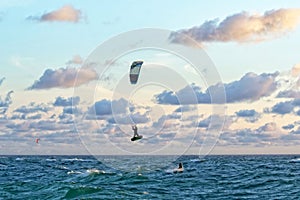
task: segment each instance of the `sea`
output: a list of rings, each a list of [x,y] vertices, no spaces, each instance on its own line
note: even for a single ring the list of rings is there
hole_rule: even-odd
[[[172,199],[288,199],[300,199],[300,155],[212,155],[201,157],[194,155],[184,155],[171,162],[163,162],[171,156],[101,156],[97,157],[91,156],[0,156],[0,199]],[[184,169],[183,173],[174,173],[174,169],[178,166],[179,161],[183,163]],[[166,165],[157,166],[157,163],[165,163]]]

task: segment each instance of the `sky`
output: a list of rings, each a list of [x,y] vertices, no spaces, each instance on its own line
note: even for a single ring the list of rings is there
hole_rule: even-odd
[[[299,154],[300,144],[300,56],[300,2],[290,0],[270,1],[272,0],[244,2],[234,0],[225,3],[217,0],[209,1],[156,1],[115,0],[107,2],[91,1],[69,1],[4,0],[0,1],[0,128],[0,154],[94,154],[170,154],[174,155],[191,154]],[[128,76],[130,64],[136,60],[144,61],[137,85],[130,84]],[[144,139],[131,143],[132,133],[131,124],[137,124],[139,133],[143,135]]]

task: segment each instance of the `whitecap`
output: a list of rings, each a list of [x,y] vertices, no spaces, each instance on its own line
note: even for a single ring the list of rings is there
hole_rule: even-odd
[[[79,171],[75,171],[71,170],[72,171],[67,172],[67,174],[81,174],[83,173]]]
[[[91,174],[95,173],[96,174],[101,174],[99,173],[104,174],[105,174],[105,171],[104,170],[100,170],[93,168],[94,169],[89,169],[88,168],[87,173]]]
[[[300,158],[294,158],[296,159],[291,159],[290,162],[300,162]]]
[[[57,167],[57,168],[65,170],[69,170],[69,168],[65,166],[59,165],[55,167]]]
[[[71,158],[67,159],[62,159],[62,161],[83,161],[83,159],[75,158]]]
[[[56,161],[56,159],[46,159],[46,161],[52,162]]]

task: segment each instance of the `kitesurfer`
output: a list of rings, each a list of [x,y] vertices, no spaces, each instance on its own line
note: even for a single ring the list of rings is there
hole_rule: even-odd
[[[136,138],[134,137],[139,137],[138,133],[137,132],[138,129],[136,125],[132,125],[132,129],[134,132],[134,136],[132,137]]]

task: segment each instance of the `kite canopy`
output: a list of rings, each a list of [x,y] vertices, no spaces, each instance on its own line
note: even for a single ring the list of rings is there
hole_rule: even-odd
[[[130,72],[129,76],[131,84],[135,84],[137,83],[140,72],[141,66],[142,68],[143,61],[134,61],[131,66],[130,68]]]

